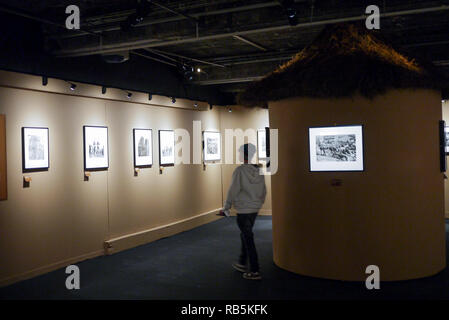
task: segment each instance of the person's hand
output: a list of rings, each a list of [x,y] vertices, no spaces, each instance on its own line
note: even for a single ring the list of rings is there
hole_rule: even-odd
[[[217,214],[219,216],[224,216],[229,217],[230,215],[230,214],[229,210],[222,210],[224,209],[220,210]]]

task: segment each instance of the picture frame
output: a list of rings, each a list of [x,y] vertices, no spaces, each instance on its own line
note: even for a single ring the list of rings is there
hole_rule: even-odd
[[[214,161],[220,161],[221,159],[221,136],[220,132],[210,131],[203,131],[203,159],[205,162]]]
[[[439,124],[439,150],[440,168],[440,172],[446,172],[447,170],[447,159],[446,155],[447,155],[446,149],[447,141],[446,128],[445,121],[440,119]]]
[[[449,155],[449,126],[444,126],[444,133],[445,137],[444,141],[445,143],[444,142],[445,154],[448,155]]]
[[[160,166],[174,166],[175,162],[175,151],[174,144],[175,146],[174,130],[159,130],[158,134],[159,146],[159,162]]]
[[[326,171],[326,172],[349,171],[361,172],[365,170],[364,157],[363,125],[339,125],[341,126],[318,127],[309,127],[309,151],[310,171],[315,172]]]
[[[145,129],[133,128],[133,138],[134,168],[147,168],[152,167],[153,163],[153,159],[152,136],[152,129]]]
[[[22,172],[48,171],[50,166],[49,153],[49,128],[43,127],[22,127]]]
[[[0,113],[0,200],[7,200],[7,172],[6,143],[6,115]]]
[[[83,128],[83,132],[84,164],[84,171],[94,171],[107,170],[109,167],[109,158],[108,135],[108,127],[104,126],[92,126],[85,125]]]
[[[266,129],[259,129],[257,132],[257,149],[258,159],[260,160],[264,160],[268,158],[267,153],[267,140]]]

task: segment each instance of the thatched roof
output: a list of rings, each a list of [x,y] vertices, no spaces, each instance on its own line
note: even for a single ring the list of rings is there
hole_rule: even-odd
[[[268,101],[274,101],[292,97],[337,98],[348,97],[358,94],[370,98],[383,93],[392,88],[424,88],[441,89],[442,79],[437,73],[433,66],[422,63],[395,50],[384,42],[376,31],[367,30],[364,24],[345,24],[327,26],[314,41],[300,52],[291,60],[264,78],[249,85],[246,91],[242,92],[237,98],[238,103],[247,106],[266,106]]]

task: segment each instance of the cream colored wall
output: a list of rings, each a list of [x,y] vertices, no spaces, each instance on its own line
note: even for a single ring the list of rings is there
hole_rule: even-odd
[[[440,171],[438,123],[442,117],[440,92],[428,90],[392,90],[371,100],[360,97],[333,99],[293,98],[269,103],[270,125],[279,128],[279,171],[272,177],[273,193],[273,248],[274,262],[279,266],[290,271],[309,276],[352,281],[364,281],[366,277],[365,268],[370,265],[379,266],[382,281],[392,281],[418,278],[433,275],[445,268],[446,264],[444,209],[444,188],[443,175]],[[309,172],[309,154],[308,127],[327,126],[334,125],[364,124],[364,172]],[[341,179],[341,186],[334,186],[332,179]]]
[[[8,200],[0,202],[0,286],[28,278],[83,259],[104,254],[103,242],[120,237],[126,237],[133,233],[160,228],[152,239],[181,231],[215,219],[214,211],[222,206],[221,166],[211,166],[204,172],[201,165],[178,165],[166,168],[160,175],[158,163],[158,129],[186,128],[192,137],[192,121],[200,120],[204,130],[220,130],[219,109],[208,110],[206,103],[199,103],[199,108],[194,109],[193,102],[180,99],[173,105],[170,99],[154,96],[150,106],[146,94],[134,93],[132,102],[127,102],[123,92],[108,88],[108,94],[102,97],[99,86],[79,85],[76,92],[69,92],[67,83],[50,79],[47,88],[40,84],[41,78],[0,71],[0,114],[6,114]],[[41,126],[49,128],[50,142],[50,167],[48,171],[22,174],[21,128],[25,126]],[[105,125],[109,127],[109,170],[91,173],[90,181],[84,181],[83,154],[83,125]],[[139,176],[134,176],[133,160],[132,129],[136,127],[153,129],[153,168],[141,169]],[[121,250],[140,243],[126,238],[126,246],[118,244]],[[23,188],[22,180],[24,176],[30,176],[32,180],[29,188]]]
[[[444,184],[445,186],[445,217],[449,219],[449,179],[447,179],[446,179]],[[445,100],[442,104],[443,120],[446,122],[446,126],[449,126],[449,101]],[[449,171],[447,171],[446,174],[449,178]],[[449,158],[447,157],[446,156],[448,163],[449,165]]]
[[[225,129],[236,129],[240,128],[244,131],[250,129],[259,130],[269,126],[268,111],[267,109],[257,108],[247,108],[240,106],[232,106],[232,112],[228,112],[228,109],[224,108],[220,109],[220,114],[222,133],[222,137],[225,138]],[[223,199],[225,200],[231,182],[232,174],[238,164],[223,164]],[[271,207],[271,176],[265,176],[267,191],[266,201],[260,211],[260,215],[271,215],[272,212]],[[255,140],[250,142],[257,146],[257,141]],[[223,150],[225,150],[225,144],[223,138]],[[234,157],[236,145],[234,140]],[[253,158],[257,160],[257,155]]]

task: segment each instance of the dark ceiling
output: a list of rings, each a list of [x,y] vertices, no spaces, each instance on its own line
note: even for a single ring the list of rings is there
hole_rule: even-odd
[[[232,104],[235,93],[244,89],[249,82],[272,71],[312,41],[327,24],[346,21],[363,21],[366,17],[365,8],[374,1],[347,0],[343,1],[329,0],[264,1],[260,0],[170,1],[89,0],[79,1],[0,1],[0,7],[2,28],[0,68],[63,78],[83,82],[201,100],[216,104]],[[422,1],[385,0],[376,2],[381,11],[381,32],[396,48],[432,62],[449,76],[449,0],[439,1]],[[78,5],[81,13],[81,30],[69,30],[65,28],[66,13],[64,8],[73,4]],[[129,60],[121,63],[107,63],[102,55],[110,55],[119,52],[129,52]],[[291,25],[287,17],[288,8],[296,9],[297,25]],[[138,23],[134,22],[137,14],[142,15],[143,20]],[[193,74],[185,72],[194,68]]]

